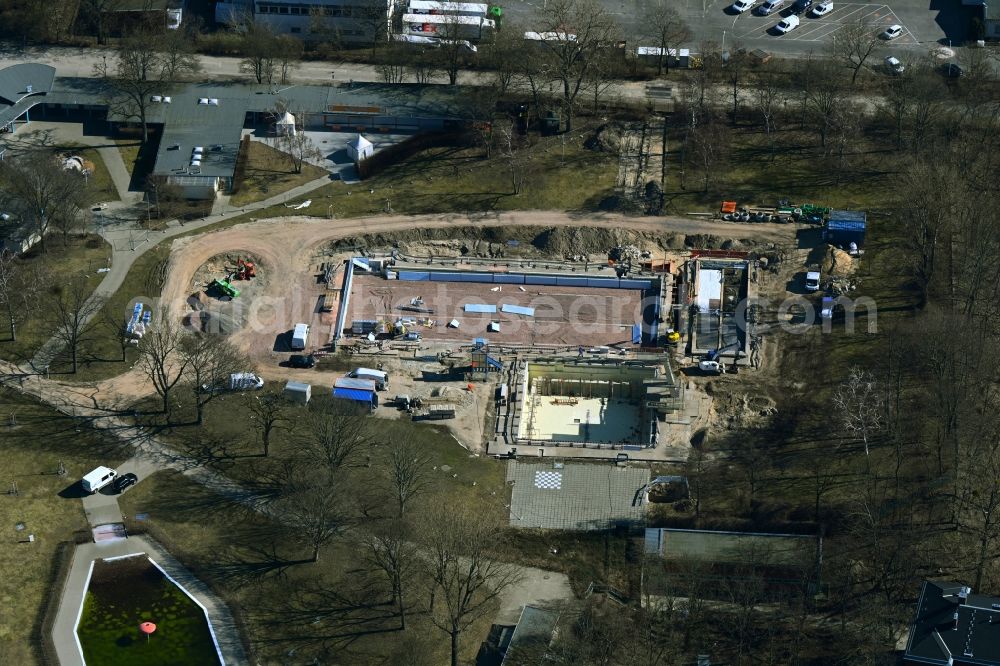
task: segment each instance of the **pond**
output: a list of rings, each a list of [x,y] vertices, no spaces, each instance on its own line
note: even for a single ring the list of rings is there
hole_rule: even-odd
[[[77,631],[86,663],[90,665],[114,666],[219,665],[220,661],[204,610],[169,579],[145,555],[109,561],[96,559]],[[140,624],[147,621],[155,623],[157,629],[147,638],[139,629]]]

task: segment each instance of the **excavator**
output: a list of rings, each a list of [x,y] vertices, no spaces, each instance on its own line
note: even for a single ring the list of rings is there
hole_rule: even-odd
[[[713,349],[708,351],[703,359],[699,361],[698,367],[700,371],[711,374],[723,374],[727,371],[725,364],[721,358],[721,354],[734,349],[738,349],[742,346],[739,341],[718,349]],[[739,359],[739,351],[736,358]]]

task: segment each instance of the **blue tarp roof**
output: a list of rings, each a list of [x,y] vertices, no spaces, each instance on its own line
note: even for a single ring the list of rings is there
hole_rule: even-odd
[[[465,312],[470,313],[496,313],[497,309],[495,305],[481,304],[466,304],[464,307]]]
[[[500,307],[502,312],[529,316],[534,316],[535,312],[534,308],[508,304],[504,304]]]
[[[839,219],[830,219],[827,224],[827,230],[854,231],[864,231],[866,227],[866,222],[864,221],[847,220]]]
[[[335,388],[333,391],[333,397],[361,402],[368,404],[372,403],[374,399],[374,392],[360,389],[340,388]]]
[[[641,344],[642,336],[642,329],[641,324],[634,324],[632,330],[632,344]]]

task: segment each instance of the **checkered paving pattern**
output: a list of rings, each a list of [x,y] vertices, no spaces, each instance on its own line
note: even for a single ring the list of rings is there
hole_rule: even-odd
[[[552,489],[557,490],[561,488],[562,482],[562,476],[561,472],[542,471],[537,471],[535,474],[534,484],[536,488],[543,489]]]

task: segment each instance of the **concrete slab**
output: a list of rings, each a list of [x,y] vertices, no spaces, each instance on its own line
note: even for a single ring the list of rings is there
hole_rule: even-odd
[[[574,598],[568,577],[564,574],[528,567],[520,567],[521,578],[518,583],[508,588],[501,596],[501,605],[494,623],[511,625],[516,624],[525,605],[531,605],[546,608],[551,608]]]

